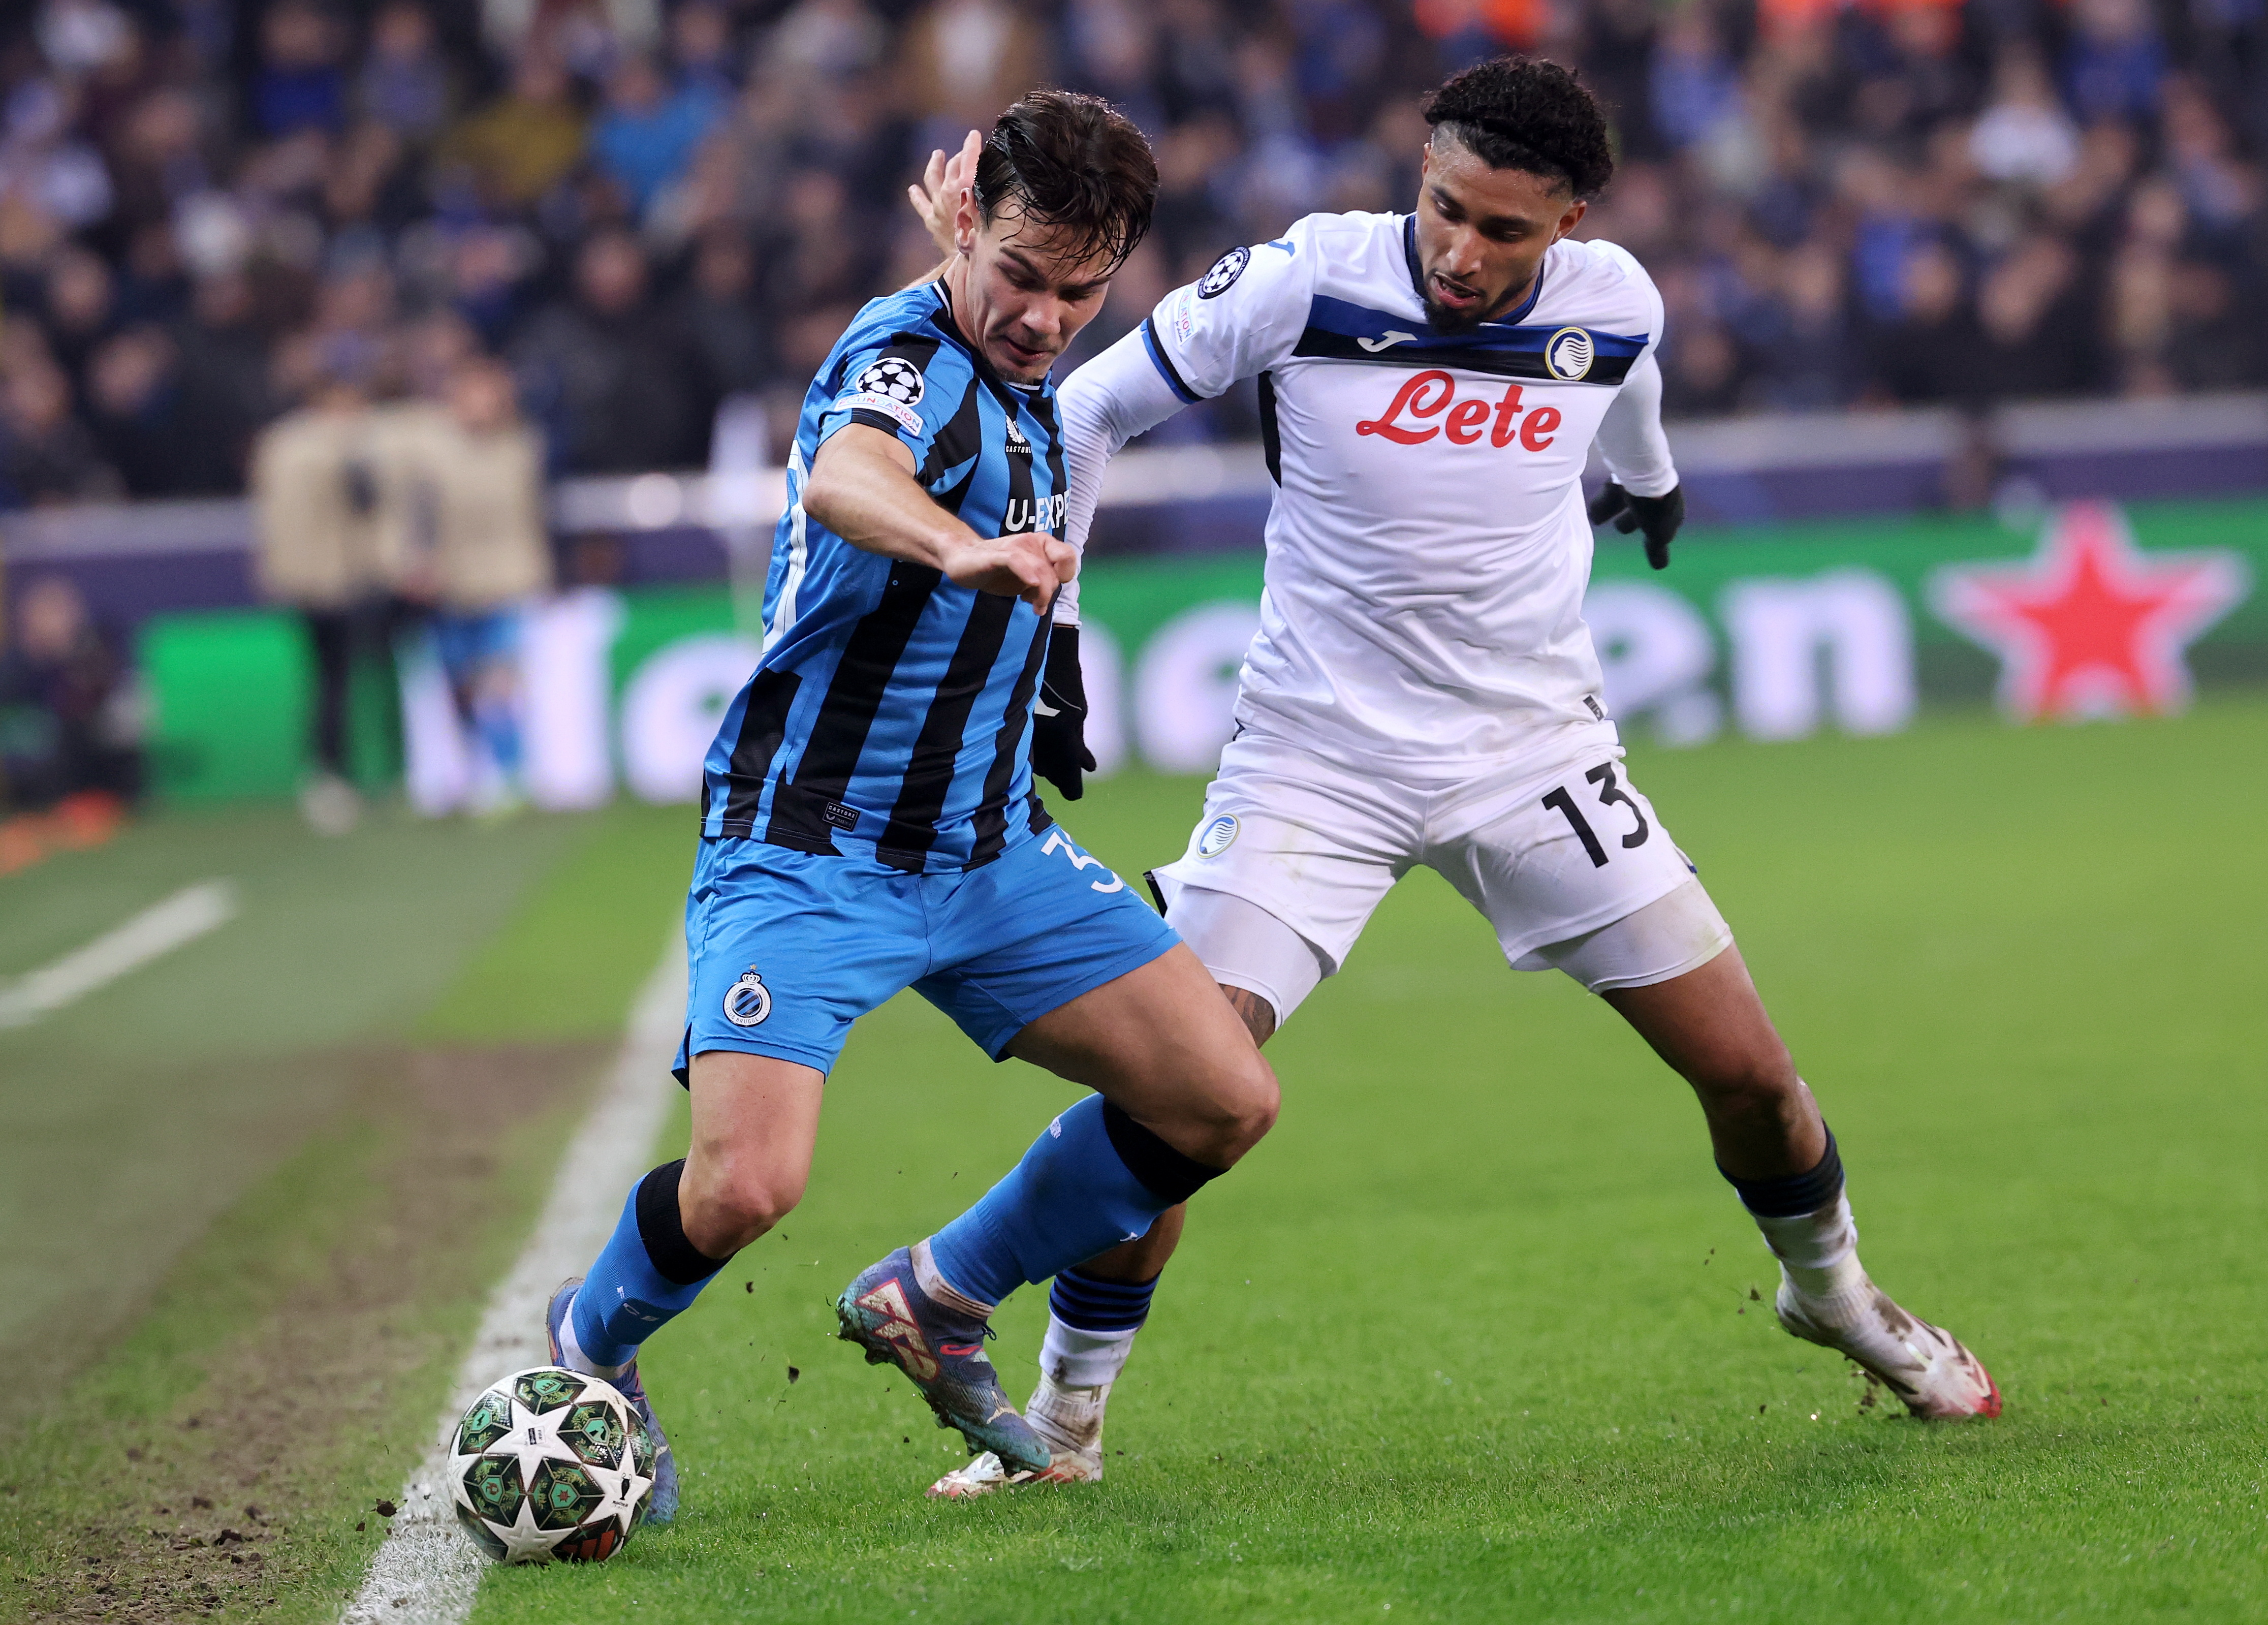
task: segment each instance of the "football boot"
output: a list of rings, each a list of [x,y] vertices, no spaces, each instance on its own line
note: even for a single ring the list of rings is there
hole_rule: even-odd
[[[911,1249],[899,1248],[859,1274],[842,1293],[836,1304],[842,1339],[861,1346],[870,1364],[895,1363],[934,1411],[939,1427],[958,1429],[973,1451],[994,1453],[1008,1473],[1045,1471],[1052,1466],[1052,1451],[1009,1400],[983,1346],[991,1333],[985,1308],[961,1296],[936,1273],[926,1240]]]
[[[1074,1453],[1057,1452],[1049,1467],[1040,1472],[1008,1470],[994,1452],[985,1451],[968,1463],[943,1475],[924,1493],[932,1498],[968,1499],[1002,1489],[1042,1485],[1057,1485],[1098,1481],[1102,1475],[1099,1456],[1091,1459]]]
[[[1840,1352],[1887,1386],[1918,1417],[1937,1421],[1999,1417],[2003,1405],[1998,1386],[1982,1364],[1951,1333],[1908,1314],[1860,1272],[1855,1283],[1830,1294],[1816,1296],[1800,1292],[1785,1271],[1774,1305],[1779,1323],[1792,1335]]]
[[[619,1391],[636,1410],[645,1429],[653,1451],[653,1486],[644,1521],[651,1525],[665,1525],[674,1521],[679,1505],[680,1479],[672,1448],[640,1378],[636,1359],[618,1374],[593,1373]],[[546,1331],[550,1361],[554,1365],[564,1364],[562,1330],[583,1277],[568,1278],[554,1293],[546,1308]]]

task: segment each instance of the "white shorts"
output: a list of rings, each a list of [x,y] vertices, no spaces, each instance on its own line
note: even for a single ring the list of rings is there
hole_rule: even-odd
[[[1152,875],[1172,922],[1219,980],[1267,997],[1282,1022],[1320,979],[1338,970],[1381,898],[1401,876],[1419,865],[1437,870],[1490,920],[1509,964],[1522,971],[1562,969],[1595,992],[1663,981],[1704,964],[1732,942],[1732,934],[1646,798],[1627,782],[1616,750],[1539,770],[1533,762],[1484,776],[1414,787],[1326,761],[1296,747],[1249,734],[1230,742],[1185,856]]]

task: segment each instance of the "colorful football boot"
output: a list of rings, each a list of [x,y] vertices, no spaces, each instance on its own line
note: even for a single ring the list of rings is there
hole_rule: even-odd
[[[1050,1447],[1011,1403],[983,1346],[991,1334],[988,1308],[960,1295],[937,1273],[926,1240],[909,1249],[899,1248],[855,1278],[836,1302],[842,1339],[861,1346],[870,1364],[895,1363],[934,1411],[939,1427],[958,1429],[974,1452],[991,1451],[1009,1473],[1045,1471],[1053,1465]]]
[[[653,1450],[653,1487],[644,1520],[648,1525],[665,1525],[674,1521],[679,1505],[680,1481],[672,1447],[644,1387],[635,1359],[617,1375],[594,1371],[626,1397],[640,1416]],[[550,1362],[564,1365],[562,1330],[583,1277],[568,1278],[554,1293],[546,1308],[546,1330]]]

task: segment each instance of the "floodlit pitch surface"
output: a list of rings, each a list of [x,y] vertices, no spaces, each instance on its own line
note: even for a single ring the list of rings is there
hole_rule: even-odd
[[[1027,1067],[988,1064],[925,1006],[901,1001],[864,1025],[834,1078],[810,1196],[654,1345],[647,1370],[687,1473],[683,1518],[603,1570],[495,1574],[475,1616],[485,1625],[566,1618],[1166,1621],[2258,1617],[2268,1607],[2261,1339],[2267,868],[2258,836],[2268,759],[2268,706],[2218,704],[2174,725],[2014,731],[1979,717],[1884,740],[1638,753],[1632,769],[1719,897],[1844,1143],[1870,1266],[1915,1311],[1958,1328],[2001,1379],[2008,1411],[1999,1423],[1933,1428],[1858,1407],[1864,1387],[1834,1355],[1786,1338],[1768,1317],[1769,1260],[1709,1160],[1690,1100],[1608,1010],[1559,978],[1507,974],[1482,925],[1430,875],[1399,887],[1351,961],[1270,1047],[1286,1091],[1281,1126],[1242,1169],[1203,1198],[1113,1407],[1103,1486],[961,1505],[924,1503],[919,1489],[961,1453],[895,1378],[832,1340],[828,1300],[858,1267],[949,1216],[1071,1093]],[[1187,787],[1121,780],[1067,813],[1075,831],[1128,872],[1177,842],[1193,803]],[[996,1356],[1024,1392],[1042,1310],[1035,1290],[1003,1313]]]
[[[949,1216],[1072,1094],[1020,1064],[994,1067],[916,1000],[865,1022],[836,1075],[807,1201],[654,1345],[646,1368],[687,1473],[683,1518],[601,1569],[497,1571],[484,1584],[475,1620],[1081,1620],[2257,1618],[2268,1610],[2264,1235],[2268,867],[2257,833],[2268,787],[2268,700],[2216,700],[2175,723],[2013,731],[1984,717],[1934,720],[1900,738],[1636,752],[1631,769],[1719,897],[1844,1145],[1868,1262],[1911,1309],[1958,1329],[2001,1379],[2008,1412],[1999,1423],[1929,1428],[1859,1406],[1864,1388],[1833,1355],[1786,1338],[1769,1319],[1770,1261],[1710,1164],[1690,1099],[1603,1008],[1560,979],[1509,975],[1479,921],[1429,875],[1396,889],[1352,960],[1270,1048],[1286,1087],[1284,1121],[1244,1169],[1205,1195],[1114,1406],[1104,1486],[948,1506],[919,1491],[961,1454],[897,1378],[832,1339],[828,1301],[856,1268]],[[569,909],[563,867],[426,1019],[462,1032],[561,982],[561,932],[601,930],[607,908]],[[1128,877],[1176,849],[1197,805],[1195,784],[1129,777],[1098,786],[1066,822]],[[336,1497],[335,1559],[357,1551],[373,1474],[407,1469],[438,1407],[438,1363],[402,1390],[393,1455],[361,1451]],[[1030,1290],[1004,1311],[996,1356],[1024,1392],[1044,1305]],[[678,832],[632,819],[601,838],[665,857]],[[0,1487],[59,1515],[86,1505],[17,1475]],[[652,910],[615,895],[642,961]],[[312,1583],[261,1616],[319,1616]],[[503,1199],[531,1212],[541,1180],[523,1176]]]

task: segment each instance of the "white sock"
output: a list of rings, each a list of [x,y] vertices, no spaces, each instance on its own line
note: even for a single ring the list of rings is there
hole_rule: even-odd
[[[1137,1329],[1097,1333],[1070,1326],[1051,1314],[1041,1355],[1041,1378],[1025,1412],[1027,1422],[1056,1449],[1071,1453],[1099,1454],[1108,1393],[1130,1354]]]
[[[1108,1387],[1121,1373],[1130,1355],[1138,1328],[1094,1333],[1070,1326],[1051,1313],[1039,1358],[1042,1374],[1060,1388]]]
[[[1846,1195],[1839,1194],[1834,1202],[1812,1213],[1787,1217],[1753,1215],[1769,1249],[1778,1259],[1797,1292],[1808,1298],[1833,1297],[1863,1284],[1867,1275],[1857,1257],[1857,1232]]]

